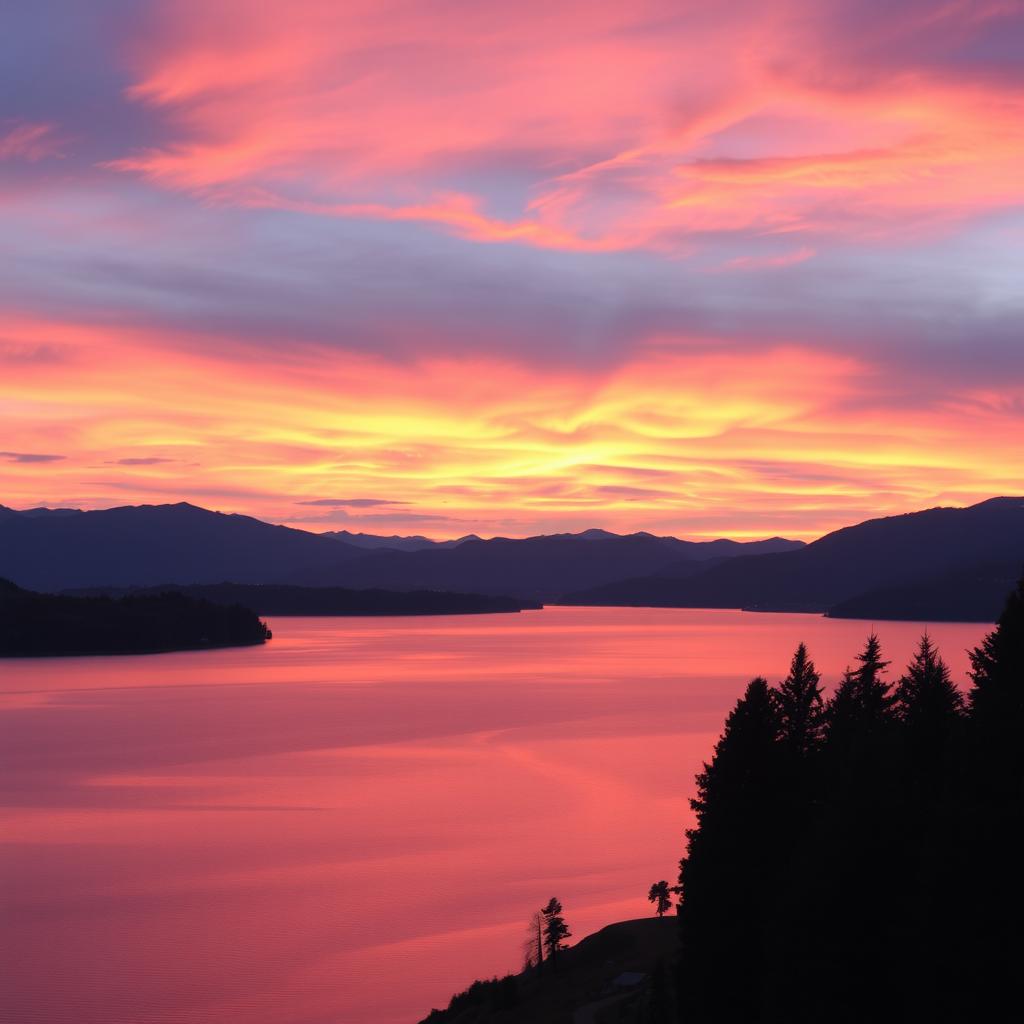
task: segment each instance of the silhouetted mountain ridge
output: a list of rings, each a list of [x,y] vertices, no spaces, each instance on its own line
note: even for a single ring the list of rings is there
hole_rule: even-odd
[[[622,580],[564,596],[562,604],[686,607],[734,607],[756,610],[821,612],[877,589],[915,585],[949,573],[974,571],[980,566],[1010,566],[1024,564],[1024,497],[993,498],[966,508],[940,508],[871,520],[829,534],[799,550],[733,558],[682,579],[668,579],[664,574],[632,575]],[[880,605],[864,602],[860,606],[867,615],[880,617]],[[988,597],[998,610],[1005,591]]]
[[[509,595],[543,601],[569,589],[595,586],[635,572],[652,573],[677,563],[685,557],[697,560],[748,550],[748,546],[731,541],[691,542],[642,534],[587,538],[576,535],[539,536],[521,539],[468,540],[451,549],[432,548],[409,552],[378,551],[343,566],[325,566],[293,575],[289,581],[308,586],[343,585],[356,588],[379,587],[396,590],[426,589]],[[799,542],[776,540],[753,543],[754,550],[801,546]]]
[[[579,535],[544,536],[522,539],[468,537],[444,543],[427,539],[362,535],[319,534],[268,524],[250,517],[209,511],[184,502],[179,504],[131,506],[95,511],[34,509],[22,512],[0,507],[0,573],[37,590],[57,591],[96,587],[142,587],[168,584],[267,583],[406,591],[423,590],[501,596],[537,601],[571,589],[598,585],[630,574],[660,571],[680,562],[801,545],[781,538],[745,546],[732,541],[692,542],[646,534],[622,536],[596,530]],[[416,550],[395,550],[395,544],[411,544]]]
[[[405,551],[411,551],[432,548],[446,548],[455,547],[469,540],[479,540],[480,538],[473,534],[450,540],[437,541],[418,535],[405,536],[401,535],[384,536],[360,532],[355,533],[345,530],[340,531],[327,531],[319,536],[328,537],[365,550],[391,549]]]
[[[281,581],[302,567],[311,568],[328,563],[337,565],[363,554],[359,549],[306,532],[273,525],[246,516],[209,511],[184,502],[171,505],[128,506],[66,515],[13,514],[0,517],[0,573],[33,590],[52,591],[100,585],[122,586],[232,581],[257,583]]]
[[[951,621],[993,622],[1002,608],[1006,597],[1024,568],[1020,562],[1010,561],[1003,564],[982,564],[936,576],[930,576],[914,583],[874,589],[833,605],[827,613],[830,617],[928,622]]]

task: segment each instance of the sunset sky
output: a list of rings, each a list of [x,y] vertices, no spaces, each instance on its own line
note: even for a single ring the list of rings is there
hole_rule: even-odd
[[[761,3],[437,0],[55,0],[7,9],[0,46],[0,504],[90,507],[183,500],[316,530],[519,535],[596,526],[693,537],[785,535],[806,538],[867,517],[1024,491],[1024,2],[779,0]]]

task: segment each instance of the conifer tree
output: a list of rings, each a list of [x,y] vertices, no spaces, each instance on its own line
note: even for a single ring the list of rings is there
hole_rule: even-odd
[[[981,733],[1002,736],[1003,740],[1021,749],[1024,723],[1024,577],[1009,597],[995,628],[971,654],[973,686],[969,696],[971,715]]]
[[[882,659],[880,641],[873,631],[867,639],[863,651],[855,657],[860,664],[856,670],[846,669],[843,678],[825,709],[826,733],[829,766],[834,779],[843,779],[848,783],[858,782],[857,777],[864,774],[877,777],[879,773],[870,769],[867,762],[878,760],[879,748],[891,731],[895,718],[895,695],[892,691],[892,684],[882,677],[890,662]],[[865,783],[869,780],[861,776],[859,783]]]
[[[949,822],[964,820],[960,796],[963,759],[961,754],[965,723],[964,700],[931,638],[925,633],[896,688],[896,709],[902,770],[895,774],[894,782],[902,788],[899,816],[886,827],[890,840],[889,865],[904,880],[899,889],[891,892],[886,904],[894,916],[915,922],[916,938],[905,947],[900,978],[906,992],[916,992],[922,1019],[936,1020],[948,1011],[942,989],[958,969],[952,950],[964,931],[950,932],[950,926],[964,906],[942,890],[966,868],[961,834]],[[965,1019],[961,1010],[945,1019]]]
[[[964,717],[965,701],[950,677],[949,669],[926,632],[922,637],[919,646],[898,685],[896,693],[896,713],[901,723],[905,754],[909,759],[907,766],[907,780],[914,786],[936,793],[949,781],[960,726]]]
[[[964,919],[953,926],[975,937],[964,960],[964,969],[975,984],[971,993],[976,1019],[998,1019],[997,1006],[1001,993],[1015,993],[1019,989],[1021,921],[1024,917],[1024,878],[1019,867],[1024,860],[1024,649],[1024,579],[1019,580],[994,628],[971,654],[973,686],[969,694],[970,770],[967,795],[970,819],[964,832],[967,838],[966,865],[960,873],[964,890]]]
[[[860,686],[857,672],[847,666],[840,683],[825,708],[826,736],[830,748],[835,754],[835,760],[843,761],[849,756],[849,750],[860,725],[860,707],[859,692]]]
[[[798,759],[807,758],[820,748],[824,732],[824,706],[820,684],[820,677],[804,643],[800,643],[792,659],[789,673],[775,691],[775,698],[778,709],[781,741],[786,749]]]
[[[548,959],[554,968],[557,964],[558,954],[565,949],[564,940],[571,937],[571,933],[562,915],[563,911],[562,904],[553,896],[541,912],[543,916],[543,943]]]
[[[872,631],[867,640],[863,651],[855,657],[861,666],[856,670],[858,699],[865,727],[870,730],[877,729],[891,719],[895,700],[891,683],[882,678],[890,662],[882,659],[880,641],[876,634]]]
[[[779,776],[779,720],[776,706],[766,679],[754,678],[728,718],[712,758],[697,777],[697,796],[690,802],[698,820],[695,828],[687,830],[687,852],[680,864],[680,892],[679,924],[682,943],[681,990],[688,992],[688,1011],[694,1021],[750,1017],[759,999],[766,919],[763,907],[771,895],[774,870],[778,855],[776,828]],[[721,1016],[723,997],[727,1016]]]
[[[918,648],[899,683],[896,694],[896,709],[900,719],[911,729],[926,728],[940,728],[958,721],[964,710],[964,699],[951,679],[948,667],[928,635],[924,632]]]
[[[696,779],[698,795],[689,801],[696,814],[698,828],[687,833],[692,838],[705,825],[713,829],[718,820],[744,815],[755,806],[772,786],[772,770],[777,760],[777,743],[780,731],[779,717],[767,681],[761,676],[750,681],[744,694],[727,718],[722,735],[716,744],[711,763],[706,763]]]

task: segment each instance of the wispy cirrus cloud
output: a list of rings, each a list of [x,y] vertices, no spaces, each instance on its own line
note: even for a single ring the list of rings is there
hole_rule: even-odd
[[[111,464],[125,466],[150,466],[171,463],[178,460],[161,457],[126,457],[114,460],[107,460],[107,464]]]
[[[63,461],[67,457],[63,455],[32,453],[6,451],[0,451],[0,459],[4,459],[9,462],[24,464],[42,464]]]
[[[362,498],[352,499],[314,499],[297,501],[296,504],[310,506],[317,506],[337,508],[372,508],[384,506],[397,506],[409,504],[405,502],[384,499]]]
[[[61,154],[62,144],[54,125],[42,123],[28,123],[24,122],[6,123],[0,121],[0,161],[11,160],[23,160],[31,163]]]
[[[189,499],[285,522],[390,522],[395,529],[524,533],[595,526],[694,534],[814,533],[862,516],[1020,489],[1024,368],[1020,347],[1024,156],[1024,12],[1018,2],[827,0],[525,4],[300,0],[286,8],[253,0],[58,0],[12,10],[0,42],[7,119],[0,124],[0,391],[5,499],[29,506],[62,494],[83,502]],[[35,450],[65,452],[42,473]]]
[[[244,511],[272,521],[324,528],[339,521],[376,532],[385,525],[400,532],[547,532],[592,526],[691,535],[815,535],[850,521],[937,503],[960,503],[1019,489],[1024,463],[1017,439],[1024,428],[1024,371],[993,390],[934,375],[926,395],[917,391],[919,380],[891,380],[878,363],[801,344],[737,350],[708,339],[662,338],[618,366],[549,368],[541,375],[528,363],[482,355],[472,360],[426,355],[414,362],[312,349],[245,361],[216,346],[182,346],[172,337],[142,346],[135,330],[52,324],[22,328],[27,342],[37,331],[89,352],[75,374],[57,378],[32,365],[18,372],[24,411],[7,421],[8,437],[31,436],[47,401],[58,403],[62,441],[75,453],[112,452],[129,442],[183,454],[154,473],[127,474],[131,479],[80,479],[72,463],[55,465],[63,493],[129,495],[132,501],[189,499],[217,508]],[[25,473],[4,483],[11,501],[25,506],[47,500],[49,490]],[[184,453],[201,453],[199,466]]]
[[[468,239],[584,251],[642,248],[676,250],[701,232],[747,231],[864,237],[915,235],[1017,200],[1024,161],[1023,83],[1009,65],[1001,76],[985,54],[997,51],[1001,34],[1018,29],[1020,12],[1011,4],[914,4],[885,12],[883,34],[862,14],[876,5],[849,2],[707,5],[651,2],[625,9],[620,4],[479,6],[473,18],[449,8],[303,2],[298,16],[283,21],[273,9],[233,0],[213,11],[193,0],[157,7],[153,41],[139,40],[128,100],[172,115],[177,135],[109,164],[162,186],[199,192],[211,201],[280,208],[312,215],[432,223]],[[827,65],[807,56],[827,51]]]

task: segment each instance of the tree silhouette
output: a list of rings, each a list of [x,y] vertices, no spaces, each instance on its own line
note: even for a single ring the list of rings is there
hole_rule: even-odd
[[[832,760],[845,767],[852,747],[860,731],[862,720],[860,697],[860,685],[857,673],[847,665],[842,678],[831,699],[825,705],[825,731],[827,746],[832,754]]]
[[[970,655],[973,685],[969,695],[970,713],[982,752],[982,760],[988,764],[988,783],[1000,792],[1020,792],[1024,763],[1024,609],[1024,577],[1009,597],[995,628]]]
[[[794,653],[788,675],[779,685],[775,693],[779,719],[780,737],[783,744],[795,758],[803,759],[813,754],[820,748],[824,733],[824,707],[819,675],[804,643],[800,643]]]
[[[1010,595],[994,629],[970,655],[972,684],[969,694],[969,770],[965,798],[969,817],[961,833],[966,839],[963,912],[957,926],[974,937],[961,968],[977,984],[972,996],[976,1003],[994,1005],[986,1015],[983,1005],[975,1019],[999,1019],[993,994],[1013,990],[1019,983],[1020,920],[1024,919],[1024,883],[1019,865],[1024,861],[1024,699],[1024,577]]]
[[[688,1011],[698,1022],[723,1004],[739,1020],[759,1003],[759,966],[764,957],[764,903],[770,896],[777,851],[776,822],[779,793],[779,719],[776,703],[764,677],[752,680],[728,717],[712,758],[697,777],[697,796],[690,801],[697,818],[697,827],[687,830],[687,852],[680,864],[681,987],[690,994]]]
[[[527,928],[527,933],[523,945],[523,951],[524,971],[536,967],[539,973],[542,969],[544,958],[544,940],[543,936],[544,920],[544,915],[542,911],[538,911],[531,915]]]
[[[648,900],[656,905],[656,912],[659,918],[663,916],[671,907],[671,891],[667,881],[663,880],[651,885],[648,895]]]
[[[941,736],[946,736],[963,717],[965,706],[964,699],[952,681],[948,668],[926,632],[920,640],[919,646],[898,685],[896,693],[896,712],[911,737],[937,740]]]
[[[847,667],[842,679],[825,708],[825,750],[827,767],[832,783],[860,789],[865,797],[882,781],[880,769],[887,756],[884,747],[890,742],[895,721],[896,696],[892,691],[892,683],[882,678],[890,662],[882,659],[880,641],[873,631],[867,639],[863,651],[855,657],[860,664],[856,670]],[[869,799],[875,799],[878,793],[871,793]]]
[[[564,940],[571,937],[571,933],[562,915],[563,911],[562,904],[553,896],[541,911],[543,918],[543,944],[547,957],[553,967],[557,965],[558,954],[565,949]]]
[[[215,604],[177,592],[129,594],[119,598],[41,594],[25,590],[0,578],[0,656],[18,656],[133,653],[195,649],[264,643],[271,636],[266,624],[247,608]]]
[[[993,708],[993,714],[1002,716],[1009,712],[1019,714],[1024,698],[1024,620],[1024,576],[1009,597],[993,631],[988,634],[980,646],[971,653],[973,688],[970,695],[972,713],[979,716],[988,712],[989,705]]]
[[[872,631],[865,644],[865,648],[856,658],[860,665],[856,672],[858,701],[865,727],[870,730],[879,728],[891,720],[896,697],[892,692],[892,684],[882,678],[890,662],[881,658],[881,646],[878,636]]]
[[[786,680],[773,690],[762,677],[752,680],[728,717],[711,759],[696,777],[695,826],[689,829],[677,887],[656,881],[648,892],[659,913],[669,892],[679,893],[679,953],[672,986],[656,971],[629,1020],[658,1024],[674,1018],[689,1024],[844,1024],[1002,1020],[1019,999],[1021,924],[1024,914],[1024,725],[1020,720],[1024,673],[1024,580],[1020,582],[994,629],[971,655],[973,682],[968,709],[932,639],[925,633],[895,688],[883,676],[887,665],[874,632],[845,673],[823,716],[820,680],[803,644],[797,648]],[[569,933],[554,898],[540,913],[541,945],[551,960]]]
[[[680,954],[675,988],[679,1018],[690,1024],[809,1024],[816,1021],[863,1022],[997,1020],[1017,998],[1024,899],[1024,583],[1020,582],[990,636],[973,653],[969,711],[932,639],[925,634],[895,687],[887,680],[879,638],[873,633],[841,679],[823,717],[819,675],[801,644],[786,679],[774,690],[755,679],[729,716],[711,761],[696,778],[695,817],[680,868]]]

